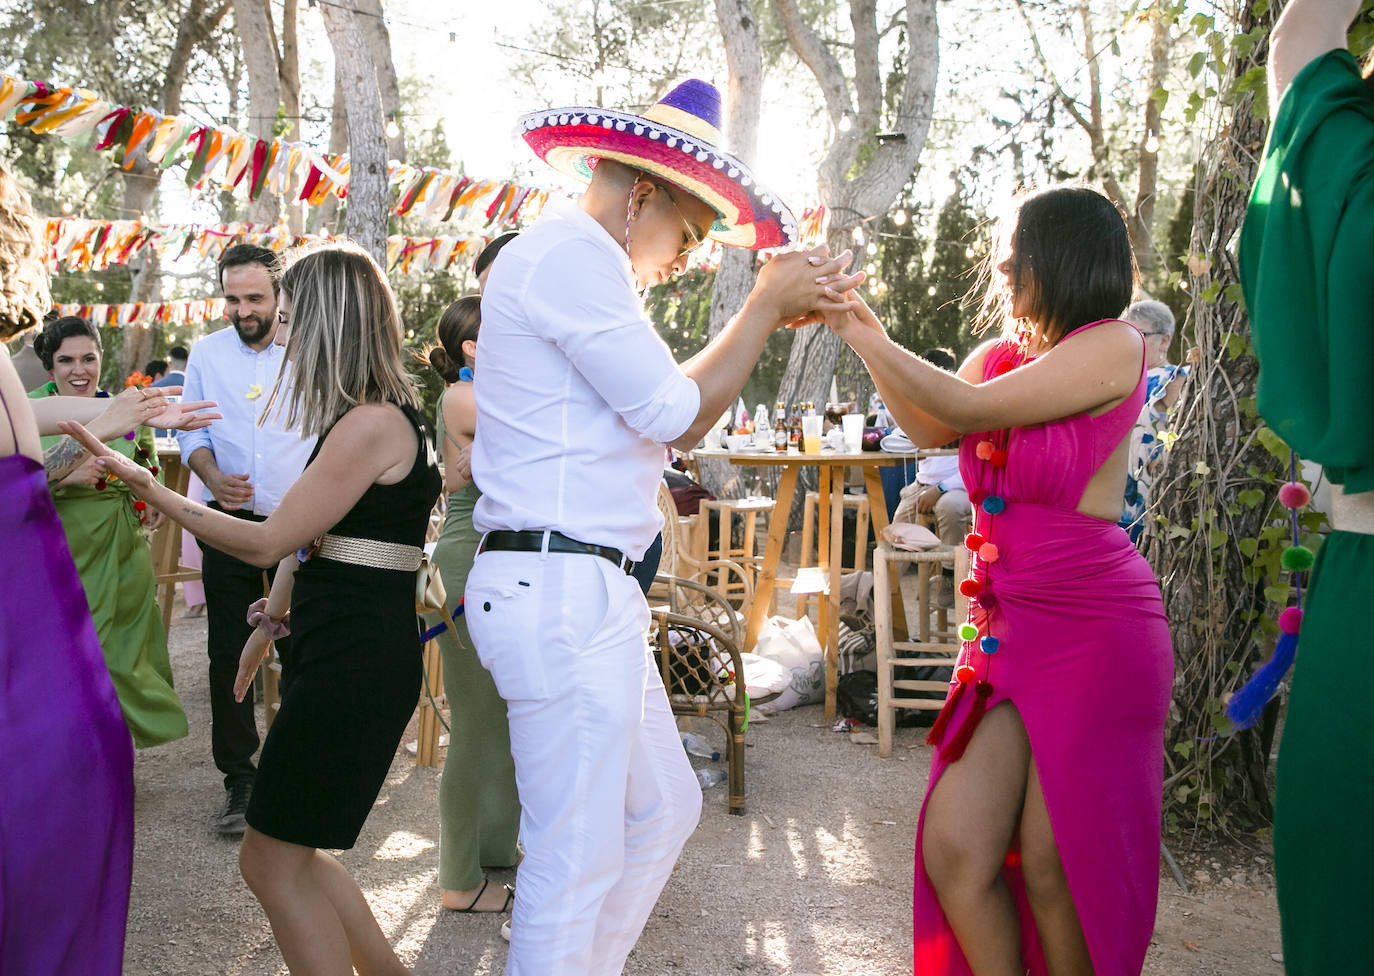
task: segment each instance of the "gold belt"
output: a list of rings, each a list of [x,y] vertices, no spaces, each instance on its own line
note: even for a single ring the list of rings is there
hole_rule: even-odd
[[[382,569],[413,573],[419,569],[424,550],[417,546],[350,537],[326,533],[321,538],[314,555],[340,562]]]
[[[1374,490],[1355,494],[1346,494],[1341,485],[1331,484],[1331,523],[1334,530],[1346,532],[1374,535]]]

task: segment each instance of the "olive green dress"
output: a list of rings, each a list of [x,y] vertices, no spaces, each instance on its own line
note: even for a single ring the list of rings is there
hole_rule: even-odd
[[[450,739],[440,785],[440,888],[447,890],[468,890],[481,886],[484,866],[501,867],[513,865],[519,858],[517,842],[520,812],[505,704],[489,672],[481,664],[473,648],[464,616],[455,616],[461,646],[446,631],[438,637],[443,667],[443,684],[450,712]],[[481,536],[472,526],[472,513],[480,492],[474,483],[448,495],[447,514],[434,554],[452,608],[462,596]],[[441,442],[447,435],[440,410],[437,427]],[[438,615],[428,615],[426,627],[438,625]]]
[[[54,503],[68,541],[122,712],[137,748],[147,748],[180,738],[188,733],[187,718],[175,690],[160,609],[156,601],[152,558],[128,487],[114,479],[101,490],[82,485],[53,489]],[[134,441],[118,437],[109,447],[131,458],[146,450],[145,465],[158,465],[152,430],[141,426]],[[56,394],[56,386],[51,382],[30,394],[32,399]],[[60,441],[60,435],[41,439],[45,450]]]
[[[1350,495],[1374,490],[1374,186],[1374,103],[1349,52],[1333,51],[1313,61],[1293,80],[1276,113],[1239,244],[1241,276],[1260,365],[1258,404],[1262,417],[1299,455],[1324,464],[1327,475]],[[1307,597],[1278,763],[1274,838],[1285,969],[1294,976],[1368,972],[1374,960],[1374,841],[1368,824],[1374,801],[1374,632],[1358,611],[1374,604],[1374,536],[1333,530],[1321,548]]]

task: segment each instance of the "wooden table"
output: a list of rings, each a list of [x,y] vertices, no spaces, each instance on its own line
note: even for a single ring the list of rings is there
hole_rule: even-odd
[[[818,467],[818,563],[825,568],[826,598],[820,602],[819,626],[825,664],[825,716],[832,719],[835,715],[838,674],[838,632],[840,597],[839,583],[843,525],[842,508],[846,469],[861,469],[875,536],[889,524],[879,468],[914,462],[926,453],[850,452],[825,449],[819,454],[767,451],[701,450],[693,452],[697,457],[721,457],[738,466],[772,466],[782,468],[774,516],[771,520],[763,562],[747,622],[745,650],[752,650],[768,613],[787,530],[788,519],[800,469],[805,466]],[[900,598],[894,601],[894,622],[905,631]],[[866,544],[866,540],[856,540],[856,545]]]

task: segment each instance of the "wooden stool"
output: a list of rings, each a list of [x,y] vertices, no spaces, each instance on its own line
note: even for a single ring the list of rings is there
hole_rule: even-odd
[[[957,579],[967,574],[967,549],[943,546],[923,551],[905,551],[881,542],[875,552],[874,616],[876,637],[878,684],[878,751],[881,758],[890,756],[896,708],[940,709],[950,686],[948,681],[896,680],[893,673],[896,666],[919,666],[954,667],[961,645],[950,626],[948,609],[937,606],[935,628],[931,627],[931,604],[930,581],[945,568],[952,568]],[[918,627],[915,641],[894,641],[890,580],[894,567],[906,563],[917,564]],[[967,613],[966,599],[956,591],[955,619],[962,619]],[[934,698],[904,694],[917,691],[936,692],[941,696]]]
[[[862,571],[866,565],[868,528],[869,522],[869,502],[866,495],[844,493],[842,497],[842,509],[853,509],[856,514],[856,528],[853,566],[847,567],[848,571]],[[808,491],[805,496],[801,549],[799,556],[799,565],[808,565],[812,557],[819,500],[818,491]]]
[[[769,516],[777,503],[774,499],[755,496],[750,498],[701,500],[696,530],[695,557],[699,563],[719,560],[734,561],[751,573],[751,583],[756,581],[762,559],[756,554],[757,520],[760,515]],[[739,583],[731,583],[723,573],[717,572],[715,583],[707,583],[728,596],[741,587]],[[740,547],[732,547],[732,524],[734,513],[744,517],[744,531]],[[710,511],[718,512],[718,532],[717,547],[713,549],[709,547]]]

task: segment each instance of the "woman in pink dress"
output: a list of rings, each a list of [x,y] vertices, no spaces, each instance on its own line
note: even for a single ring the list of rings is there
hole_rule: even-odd
[[[962,435],[959,463],[975,509],[970,575],[959,587],[971,603],[955,680],[929,741],[937,747],[916,842],[913,949],[916,975],[1139,974],[1152,932],[1157,898],[1164,730],[1173,672],[1171,642],[1157,582],[1117,522],[1122,505],[1129,434],[1146,392],[1144,348],[1139,332],[1115,318],[1129,302],[1135,275],[1126,226],[1111,203],[1093,190],[1059,186],[1023,197],[985,266],[984,322],[1000,326],[1001,335],[976,349],[956,375],[940,370],[891,342],[867,306],[826,323],[863,357],[889,409],[917,446],[934,446]]]

